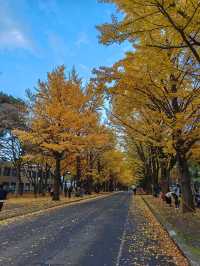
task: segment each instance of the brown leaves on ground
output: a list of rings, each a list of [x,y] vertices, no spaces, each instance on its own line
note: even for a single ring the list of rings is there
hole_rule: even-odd
[[[144,247],[144,253],[146,253],[146,255],[152,256],[152,254],[156,257],[160,257],[164,256],[169,258],[169,263],[166,265],[168,265],[188,266],[189,265],[186,258],[183,256],[178,248],[172,240],[167,233],[156,219],[144,202],[140,196],[138,196],[134,198],[135,204],[135,208],[130,209],[130,212],[136,212],[138,217],[139,216],[143,216],[145,218],[145,222],[140,224],[138,228],[139,229],[140,229],[141,238],[145,236],[147,240],[150,244],[146,247]],[[154,264],[157,265],[161,265],[159,264]],[[143,243],[140,244],[143,245]]]
[[[156,198],[149,195],[144,196],[144,197],[146,201],[147,200],[151,207],[159,217],[164,223],[169,223],[174,229],[177,232],[181,235],[188,246],[191,247],[191,251],[192,253],[196,250],[200,250],[200,213],[198,209],[195,213],[187,213],[183,214],[180,209],[175,209],[174,207],[170,207],[164,202],[159,198]],[[199,257],[200,251],[198,253],[197,251]]]
[[[3,207],[3,209],[0,213],[0,225],[8,223],[4,220],[7,219],[14,218],[11,220],[15,221],[14,217],[22,216],[25,215],[25,216],[32,213],[41,212],[46,209],[51,208],[62,206],[64,204],[71,202],[77,201],[79,198],[75,197],[70,198],[62,197],[61,196],[60,201],[52,201],[51,197],[48,196],[44,197],[40,197],[36,198],[32,197],[28,197],[24,196],[25,197],[13,197],[7,200]],[[83,200],[84,199],[86,199],[97,196],[99,196],[95,194],[91,194],[93,195],[84,196]],[[101,195],[105,193],[103,193],[98,194]]]

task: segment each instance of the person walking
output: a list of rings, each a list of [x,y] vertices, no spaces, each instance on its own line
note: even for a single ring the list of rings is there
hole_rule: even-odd
[[[68,198],[71,198],[72,190],[73,192],[73,187],[71,185],[68,190]]]
[[[0,212],[2,210],[4,202],[5,202],[7,195],[7,191],[2,187],[4,186],[0,185]]]

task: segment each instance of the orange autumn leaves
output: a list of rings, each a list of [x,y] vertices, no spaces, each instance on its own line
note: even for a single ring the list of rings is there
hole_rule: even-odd
[[[34,96],[34,100],[30,108],[29,118],[27,122],[27,130],[15,130],[15,133],[24,143],[29,144],[32,148],[29,153],[23,158],[44,164],[46,162],[52,166],[55,174],[54,178],[55,184],[55,190],[59,191],[59,182],[61,175],[70,170],[72,174],[76,175],[76,161],[78,155],[81,161],[81,170],[82,174],[81,178],[86,178],[92,173],[93,179],[101,180],[110,179],[109,172],[104,169],[101,173],[97,171],[97,161],[103,161],[104,154],[108,149],[116,153],[120,152],[116,150],[115,136],[111,130],[101,123],[101,115],[99,111],[102,104],[102,99],[101,95],[96,94],[94,88],[95,85],[91,82],[84,87],[75,70],[73,69],[67,78],[64,65],[47,74],[47,81],[39,81],[37,90]],[[95,158],[88,161],[88,157]],[[101,167],[108,167],[106,164]],[[112,160],[112,155],[108,160]],[[102,172],[107,173],[105,176]]]
[[[114,3],[124,15],[118,18],[113,16],[111,23],[105,23],[97,27],[100,32],[100,41],[104,44],[119,43],[129,40],[133,47],[132,51],[126,53],[125,57],[110,68],[102,67],[94,72],[99,83],[100,90],[109,95],[112,103],[111,119],[116,128],[120,130],[126,144],[126,149],[129,153],[132,148],[129,143],[134,144],[134,156],[138,157],[144,166],[139,165],[138,172],[143,172],[143,177],[147,179],[151,185],[158,183],[160,179],[169,180],[170,171],[176,164],[179,171],[180,181],[182,185],[182,195],[184,200],[183,211],[194,211],[191,187],[191,179],[188,164],[199,156],[200,108],[199,64],[200,60],[199,39],[199,1],[164,1],[106,0],[102,2]]]
[[[64,67],[62,66],[50,73],[48,73],[48,81],[46,82],[39,81],[39,88],[35,96],[35,101],[31,111],[32,115],[30,122],[30,131],[15,131],[23,141],[29,141],[33,144],[39,146],[42,150],[46,151],[50,154],[56,152],[61,153],[74,152],[80,149],[92,141],[96,141],[94,133],[96,132],[96,128],[101,127],[98,123],[98,115],[96,111],[91,111],[89,102],[92,95],[84,93],[79,84],[75,80],[71,79],[68,80],[65,78]],[[105,137],[99,128],[99,134],[97,134],[97,142],[98,142]]]

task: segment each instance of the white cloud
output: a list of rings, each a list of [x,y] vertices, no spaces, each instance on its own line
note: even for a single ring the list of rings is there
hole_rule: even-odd
[[[32,49],[31,46],[31,44],[23,32],[16,28],[11,28],[8,30],[0,31],[0,48],[22,48],[30,50]]]
[[[24,28],[19,22],[17,18],[12,14],[10,6],[5,2],[7,1],[0,1],[1,6],[0,13],[0,49],[11,49],[22,48],[31,51],[33,51],[33,44],[31,40],[26,32]]]
[[[86,33],[84,32],[80,32],[78,36],[77,41],[75,43],[76,46],[79,47],[82,45],[86,45],[89,44],[89,39]]]

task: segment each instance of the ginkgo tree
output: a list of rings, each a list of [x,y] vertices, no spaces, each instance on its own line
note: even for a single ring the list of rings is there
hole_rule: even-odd
[[[193,63],[190,53],[180,53],[175,50],[169,51],[162,50],[158,54],[156,48],[138,47],[136,51],[127,54],[126,58],[117,63],[111,68],[102,68],[95,72],[101,88],[103,82],[108,92],[112,95],[113,115],[120,123],[134,132],[135,137],[142,142],[156,148],[156,153],[160,153],[161,163],[165,157],[173,165],[175,160],[177,161],[181,178],[183,201],[183,211],[194,211],[194,206],[190,184],[191,182],[188,166],[188,161],[193,145],[197,145],[199,141],[199,82],[196,76],[192,74],[196,66]]]
[[[102,155],[101,160],[102,172],[102,176],[104,180],[105,185],[107,185],[109,190],[114,190],[117,186],[119,184],[125,187],[128,187],[135,183],[135,178],[134,173],[132,170],[129,166],[126,154],[118,149],[112,149],[105,151]]]
[[[68,156],[71,152],[76,152],[86,145],[90,135],[91,125],[97,124],[97,114],[89,107],[88,102],[92,99],[83,90],[80,83],[75,80],[73,74],[66,79],[64,66],[58,67],[47,75],[47,81],[38,81],[38,88],[34,96],[34,102],[32,106],[31,120],[29,122],[29,131],[24,131],[16,130],[15,132],[21,140],[21,141],[30,143],[38,147],[49,156],[54,159],[54,193],[53,200],[59,200],[59,193],[61,173],[61,161]]]
[[[125,40],[129,40],[137,47],[138,45],[148,47],[153,47],[158,48],[157,53],[160,49],[167,50],[175,49],[178,50],[189,51],[195,61],[199,64],[200,62],[200,40],[199,42],[200,34],[199,26],[200,18],[200,5],[198,0],[139,0],[104,0],[101,2],[116,4],[118,9],[123,13],[122,19],[118,20],[114,15],[111,23],[106,23],[98,27],[102,34],[100,38],[101,42],[108,44],[118,41],[120,43]]]
[[[194,204],[191,189],[191,181],[188,166],[188,162],[192,150],[194,146],[198,146],[199,140],[199,66],[200,59],[199,54],[199,1],[171,0],[167,1],[157,0],[149,1],[123,0],[109,0],[101,2],[115,3],[120,11],[124,14],[119,20],[113,16],[111,23],[106,23],[97,27],[101,31],[100,41],[105,44],[116,42],[120,43],[126,40],[130,41],[136,50],[128,55],[125,59],[122,64],[116,64],[112,70],[103,69],[107,77],[112,75],[115,79],[109,78],[109,82],[115,80],[118,87],[121,91],[112,90],[112,93],[120,94],[127,98],[127,91],[129,91],[130,102],[133,101],[133,105],[141,115],[141,106],[148,113],[150,123],[153,117],[157,117],[160,122],[160,126],[164,127],[164,134],[161,140],[162,154],[172,154],[178,165],[182,187],[183,201],[183,211],[194,211]]]

